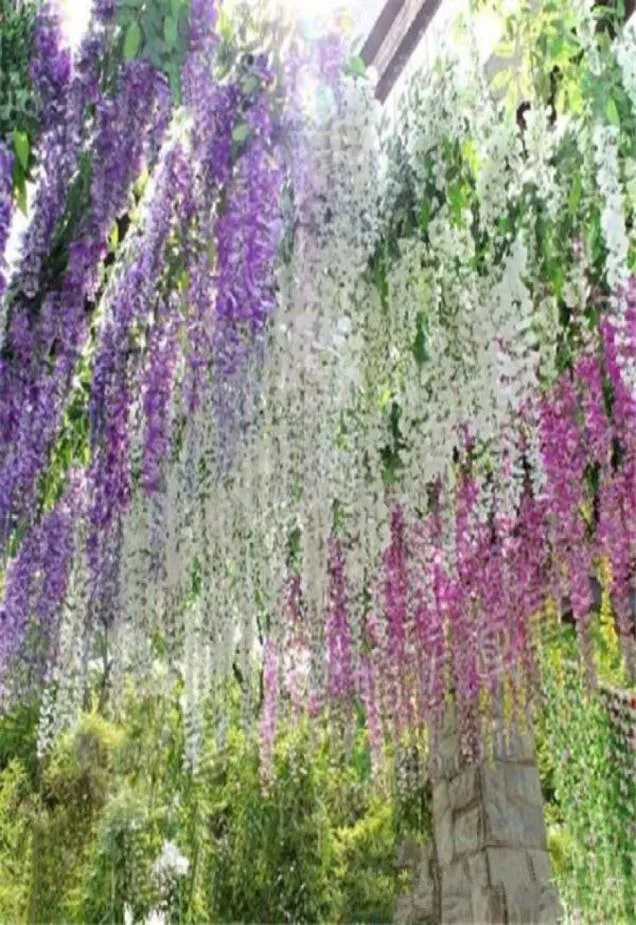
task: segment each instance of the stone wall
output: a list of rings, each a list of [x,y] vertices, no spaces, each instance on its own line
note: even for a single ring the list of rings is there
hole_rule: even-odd
[[[454,711],[449,709],[436,749],[432,770],[434,843],[424,848],[416,862],[413,888],[408,896],[401,897],[396,909],[396,921],[404,923],[432,923],[444,925],[514,925],[550,925],[558,919],[558,898],[552,884],[540,784],[532,734],[499,736],[495,742],[493,759],[477,765],[464,766],[460,758],[459,736]]]

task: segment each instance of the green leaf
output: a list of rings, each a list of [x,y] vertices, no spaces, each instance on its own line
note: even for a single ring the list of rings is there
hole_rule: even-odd
[[[28,209],[26,184],[22,175],[16,185],[14,191],[16,201],[20,210],[25,217],[28,215]]]
[[[354,76],[364,77],[366,74],[366,65],[362,58],[358,56],[351,59],[348,63],[347,69],[349,73]]]
[[[464,205],[464,192],[461,180],[459,180],[448,186],[448,202],[453,222],[456,226],[461,223],[462,213]]]
[[[152,37],[148,37],[143,50],[143,56],[149,60],[156,69],[161,70],[163,66],[164,45],[159,39]]]
[[[568,210],[571,215],[575,214],[581,200],[582,194],[582,186],[580,174],[576,173],[568,201]]]
[[[116,221],[111,231],[108,238],[110,249],[113,251],[115,251],[119,244],[119,227]]]
[[[137,21],[133,21],[127,29],[124,42],[124,57],[127,62],[135,58],[139,50],[141,41],[141,32],[139,24]]]
[[[230,43],[233,37],[233,30],[232,23],[226,11],[222,8],[220,12],[218,21],[219,25],[219,33],[223,41]]]
[[[171,91],[175,102],[177,106],[181,104],[181,82],[179,66],[172,60],[167,66],[166,70],[168,75]]]
[[[178,19],[179,15],[183,7],[183,0],[171,0],[171,7],[172,15],[176,21]]]
[[[259,86],[259,79],[253,74],[248,74],[241,78],[241,87],[245,96],[250,96],[258,90]]]
[[[234,128],[232,135],[233,141],[237,143],[241,143],[245,141],[249,135],[250,131],[249,127],[246,123],[242,123]]]
[[[501,40],[495,47],[493,54],[493,58],[498,59],[510,59],[514,57],[515,53],[515,44],[511,41]]]
[[[606,117],[609,123],[617,127],[620,127],[620,118],[616,103],[613,97],[609,97],[606,104],[605,111]]]
[[[168,16],[164,21],[164,38],[166,47],[169,49],[173,48],[176,43],[178,34],[177,27],[177,21],[172,16]]]
[[[493,76],[490,82],[493,91],[506,91],[511,83],[513,75],[513,70],[509,67],[505,67],[496,72]]]
[[[16,156],[25,174],[28,172],[30,150],[30,146],[28,136],[23,132],[16,130],[14,133],[13,144]]]

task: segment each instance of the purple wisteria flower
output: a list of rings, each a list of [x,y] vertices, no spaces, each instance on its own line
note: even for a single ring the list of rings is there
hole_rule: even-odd
[[[165,305],[160,304],[157,320],[150,334],[142,387],[142,396],[145,430],[143,439],[142,484],[148,493],[158,491],[162,486],[163,463],[169,458],[172,433],[170,414],[170,405],[178,357],[180,321],[178,298],[173,295]]]
[[[0,458],[0,484],[3,490],[0,502],[0,537],[4,542],[18,520],[24,518],[34,506],[38,480],[56,437],[79,357],[84,347],[88,331],[87,301],[95,296],[100,278],[100,270],[107,251],[107,236],[116,218],[126,206],[131,187],[141,168],[144,141],[153,119],[154,87],[152,68],[145,62],[137,61],[127,66],[123,72],[117,97],[111,101],[100,95],[97,101],[92,160],[92,178],[88,208],[68,251],[68,262],[59,290],[48,291],[36,318],[19,299],[13,306],[8,342],[13,362],[5,360],[1,371],[4,388],[0,402],[0,422],[5,440]]]
[[[30,666],[37,682],[56,642],[60,611],[66,596],[75,547],[76,525],[81,514],[82,494],[82,479],[73,477],[67,490],[54,507],[27,531],[16,556],[8,565],[0,610],[0,700],[9,692],[9,673],[13,663],[19,656]],[[29,641],[29,652],[23,649]],[[33,626],[34,632],[30,637],[29,632]]]
[[[41,115],[41,128],[46,131],[50,129],[62,115],[66,96],[70,84],[72,65],[70,50],[64,46],[62,26],[59,11],[50,0],[46,0],[39,9],[34,23],[33,40],[33,58],[30,64],[30,76],[34,86],[40,97],[39,104]]]
[[[215,50],[218,40],[215,29],[217,18],[217,0],[191,0],[190,31],[190,46],[192,50],[197,52],[201,51],[210,53]]]
[[[144,330],[154,302],[157,282],[160,278],[167,241],[180,207],[180,181],[187,172],[187,158],[181,145],[170,142],[158,170],[147,224],[135,242],[131,259],[117,287],[95,356],[90,413],[93,456],[90,472],[90,481],[92,497],[91,518],[95,532],[107,528],[116,516],[127,508],[131,495],[130,440],[129,425],[132,401],[131,388],[136,380],[139,354],[134,348],[133,340],[138,328]]]

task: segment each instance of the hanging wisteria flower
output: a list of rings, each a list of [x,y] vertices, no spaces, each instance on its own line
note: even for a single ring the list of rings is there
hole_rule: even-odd
[[[39,94],[42,113],[42,129],[49,130],[57,119],[64,118],[64,103],[71,76],[71,52],[63,45],[63,33],[59,9],[49,0],[45,0],[38,11],[34,25],[33,42],[34,55],[30,67],[30,75],[35,88]]]
[[[116,217],[125,206],[130,187],[140,169],[145,134],[153,117],[154,91],[151,68],[146,62],[134,62],[125,69],[119,93],[113,101],[100,97],[96,104],[96,131],[94,140],[89,207],[69,248],[68,262],[59,288],[45,293],[39,314],[34,319],[27,303],[19,301],[13,305],[8,346],[12,349],[14,363],[9,359],[3,371],[3,389],[0,412],[5,441],[0,458],[0,482],[3,486],[3,499],[0,505],[0,536],[4,541],[17,520],[25,516],[33,505],[37,482],[56,437],[78,361],[88,333],[86,302],[94,297],[99,283],[101,263],[107,252],[107,236]],[[22,401],[26,391],[30,401]],[[24,362],[15,362],[19,356]]]
[[[155,876],[160,882],[164,883],[180,879],[187,875],[190,866],[190,862],[180,851],[175,843],[171,841],[166,841],[163,845],[161,853],[153,865],[153,872]]]
[[[408,117],[390,146],[384,146],[371,83],[345,72],[343,41],[330,35],[274,70],[274,59],[257,53],[228,65],[229,43],[216,39],[214,3],[200,0],[191,6],[191,44],[182,73],[184,105],[168,134],[166,84],[142,57],[120,66],[115,96],[104,92],[96,64],[114,3],[97,4],[92,35],[69,75],[53,61],[33,64],[44,97],[57,82],[65,119],[46,128],[35,213],[12,289],[0,368],[0,514],[3,549],[14,549],[4,584],[0,662],[5,696],[11,691],[9,668],[25,653],[39,666],[44,649],[60,670],[47,672],[46,712],[77,698],[59,682],[63,667],[81,661],[69,639],[77,626],[87,661],[100,633],[108,635],[114,705],[128,671],[150,678],[156,639],[182,688],[187,763],[197,763],[205,703],[211,702],[222,738],[226,680],[240,678],[245,716],[253,707],[262,666],[261,746],[264,783],[273,773],[276,735],[289,693],[295,716],[363,700],[376,762],[385,733],[397,739],[441,718],[448,697],[460,704],[462,744],[473,757],[483,748],[478,706],[493,702],[511,677],[536,684],[533,618],[549,600],[572,609],[590,678],[593,667],[590,577],[604,563],[629,671],[634,660],[629,605],[634,577],[636,307],[621,128],[606,125],[591,105],[562,123],[535,99],[523,133],[512,113],[492,97],[474,56],[420,80]],[[80,506],[41,481],[54,452],[62,456],[88,456],[88,486]],[[70,180],[90,190],[64,248],[65,264],[54,286],[46,276]],[[114,269],[102,274],[111,225],[128,209],[131,221]],[[591,74],[597,66],[588,2],[577,12]],[[157,876],[183,878],[188,865],[168,843]],[[129,195],[146,158],[149,176],[140,204]],[[56,442],[67,413],[80,449]],[[41,625],[41,647],[27,653],[26,641],[31,625]],[[600,213],[601,247],[585,232]],[[395,159],[383,174],[377,167],[380,153]],[[71,601],[79,587],[83,617]],[[39,54],[48,46],[43,18]]]

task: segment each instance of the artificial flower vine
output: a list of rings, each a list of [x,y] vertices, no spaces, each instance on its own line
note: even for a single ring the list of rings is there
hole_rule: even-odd
[[[0,685],[5,700],[44,678],[41,748],[76,715],[98,651],[102,654],[102,683],[115,709],[128,677],[153,686],[162,661],[183,685],[187,762],[195,767],[207,706],[222,720],[222,697],[232,674],[240,681],[248,715],[260,702],[264,773],[268,774],[281,710],[331,710],[335,728],[346,730],[356,704],[364,705],[375,758],[386,736],[399,741],[440,719],[450,695],[459,703],[463,746],[471,755],[486,747],[478,712],[496,711],[502,690],[522,701],[538,684],[534,617],[550,601],[572,611],[589,680],[594,678],[591,578],[602,571],[628,676],[635,671],[634,599],[636,294],[632,202],[625,184],[635,110],[625,34],[608,51],[590,32],[586,8],[572,4],[573,40],[582,49],[591,97],[553,114],[538,85],[523,124],[490,91],[475,54],[412,80],[405,117],[387,140],[370,81],[348,70],[346,48],[338,34],[305,43],[292,31],[278,57],[258,47],[240,55],[230,16],[210,0],[191,3],[176,108],[162,73],[124,38],[126,54],[114,86],[102,87],[91,52],[119,34],[114,4],[97,4],[91,31],[69,67],[58,67],[60,118],[42,133],[42,175],[18,267],[3,298],[0,538],[4,552]],[[76,426],[79,451],[61,469],[62,490],[43,495],[42,485],[66,428]],[[619,124],[593,95],[605,68],[622,75]],[[63,193],[70,177],[86,209],[80,219]],[[0,190],[0,245],[10,218]],[[112,226],[126,226],[125,241],[112,248]]]

